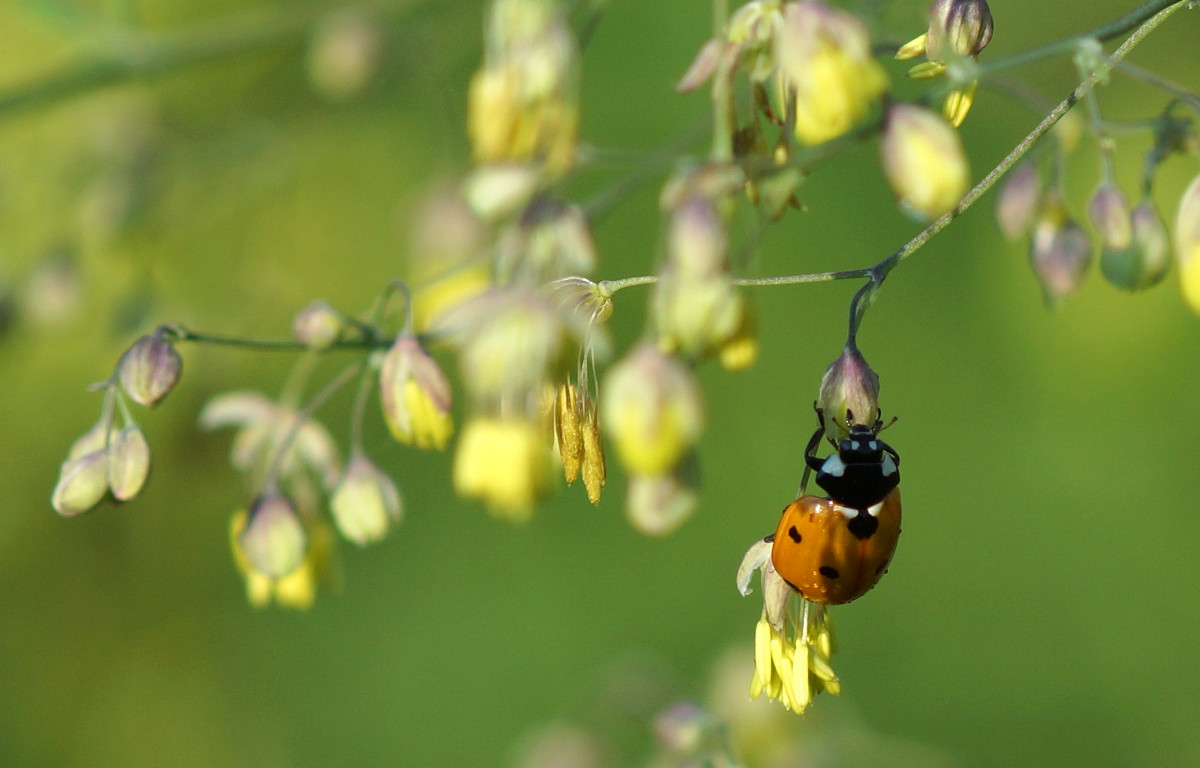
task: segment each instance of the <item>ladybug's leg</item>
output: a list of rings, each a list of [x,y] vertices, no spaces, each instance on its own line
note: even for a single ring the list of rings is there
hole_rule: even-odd
[[[823,460],[816,456],[816,450],[824,433],[824,427],[823,425],[815,431],[806,448],[805,453],[805,467],[798,493],[798,498],[805,493],[810,472],[814,470],[819,471],[823,464]],[[819,407],[818,414],[821,414]]]

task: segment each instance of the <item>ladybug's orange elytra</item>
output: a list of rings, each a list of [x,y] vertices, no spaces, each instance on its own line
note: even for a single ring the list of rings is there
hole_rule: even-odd
[[[864,510],[851,509],[825,497],[806,495],[794,500],[784,511],[774,535],[771,557],[775,571],[804,598],[814,602],[831,605],[846,603],[861,597],[875,585],[886,571],[894,553],[900,533],[901,511],[899,488],[894,488],[882,501]]]

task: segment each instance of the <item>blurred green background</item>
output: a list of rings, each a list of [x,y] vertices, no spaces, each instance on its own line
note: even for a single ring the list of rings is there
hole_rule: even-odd
[[[343,583],[306,613],[248,607],[228,552],[227,519],[245,492],[226,460],[230,435],[199,433],[194,418],[206,398],[234,387],[278,391],[291,356],[186,346],[184,384],[154,413],[139,412],[156,460],[150,484],[136,502],[64,521],[47,502],[66,448],[95,421],[101,397],[87,392],[135,336],[167,320],[237,336],[286,337],[293,312],[315,297],[357,313],[404,267],[413,208],[429,184],[465,170],[464,86],[479,57],[482,2],[381,4],[362,17],[378,52],[368,83],[351,95],[311,74],[312,50],[335,4],[253,7],[237,0],[27,0],[0,5],[0,290],[6,311],[0,346],[0,477],[7,496],[0,522],[0,763],[16,766],[508,766],[546,723],[571,723],[596,736],[612,766],[641,762],[650,750],[650,717],[676,698],[708,699],[727,648],[748,657],[761,600],[737,595],[733,574],[746,547],[771,530],[797,483],[820,373],[840,350],[851,283],[757,290],[762,360],[737,376],[703,367],[710,421],[701,449],[703,507],[675,536],[650,541],[624,521],[619,476],[594,509],[578,487],[559,494],[524,528],[500,522],[449,493],[448,457],[397,447],[372,420],[367,441],[405,493],[408,518],[383,544],[364,550],[341,546]],[[779,719],[796,765],[1189,766],[1200,764],[1200,503],[1200,319],[1184,306],[1173,278],[1148,294],[1122,295],[1095,275],[1056,311],[1045,310],[1022,245],[1003,242],[991,217],[991,195],[892,275],[859,336],[863,351],[883,380],[882,407],[900,419],[886,436],[904,457],[905,532],[891,574],[863,600],[836,610],[843,695],[819,698],[809,717]],[[583,140],[603,148],[650,150],[685,132],[706,109],[705,95],[675,96],[671,87],[709,31],[708,3],[612,3],[587,47],[583,75]],[[894,208],[870,144],[832,161],[801,188],[806,207],[768,232],[753,270],[762,275],[867,266],[918,230]],[[997,1],[991,59],[1102,24],[1133,3]],[[646,273],[658,257],[657,178],[598,225],[602,279]],[[1025,133],[1038,116],[985,88],[962,131],[978,176]],[[1137,63],[1200,90],[1200,17],[1181,12],[1132,56]],[[1160,111],[1167,97],[1118,75],[1101,96],[1106,116],[1131,121]],[[920,31],[922,2],[872,2],[881,36],[900,41]],[[1050,101],[1072,86],[1070,62],[1058,61],[1013,73]],[[1086,138],[1072,160],[1070,187],[1077,214],[1097,181],[1094,143]],[[1168,217],[1197,164],[1176,158],[1161,170],[1155,196]],[[619,294],[614,325],[621,348],[639,334],[646,289]],[[1120,135],[1119,181],[1134,195],[1146,135]],[[574,187],[581,197],[621,178],[631,167],[586,169]],[[324,420],[342,440],[348,405],[335,401]]]

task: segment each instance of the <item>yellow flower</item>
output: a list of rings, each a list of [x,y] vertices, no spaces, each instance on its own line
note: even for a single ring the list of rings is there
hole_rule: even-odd
[[[791,590],[773,568],[770,557],[771,542],[759,540],[747,553],[738,572],[737,584],[743,595],[749,594],[749,583],[755,570],[760,570],[764,596],[764,608],[755,630],[755,671],[750,690],[750,698],[756,698],[764,693],[798,715],[803,713],[818,693],[825,691],[833,695],[840,693],[840,683],[830,664],[835,648],[831,621],[826,606],[805,600]]]
[[[487,164],[540,160],[553,175],[567,171],[574,157],[578,127],[578,51],[573,36],[555,3],[544,0],[495,0],[487,24],[484,64],[472,80],[469,91],[468,132],[477,162]]]
[[[868,32],[863,24],[850,14],[811,0],[786,3],[783,9],[783,22],[775,38],[775,56],[782,93],[795,93],[795,133],[797,140],[810,145],[822,143],[842,135],[864,118],[874,103],[888,87],[887,75],[872,56]]]
[[[962,87],[951,91],[944,102],[943,114],[953,126],[958,127],[964,120],[972,104],[978,81],[969,76],[973,71],[975,58],[989,44],[993,31],[993,20],[986,0],[937,0],[931,10],[928,31],[901,47],[896,54],[896,59],[904,60],[925,54],[929,60],[912,68],[909,72],[910,77],[921,79],[936,77],[957,65],[957,69],[966,70],[967,76],[959,72],[956,78],[964,83]]]
[[[484,501],[493,513],[517,521],[525,521],[530,517],[534,503],[543,497],[549,488],[551,463],[548,447],[537,425],[527,421],[482,417],[468,421],[459,440],[453,470],[453,480],[456,491],[462,496],[478,498]]]

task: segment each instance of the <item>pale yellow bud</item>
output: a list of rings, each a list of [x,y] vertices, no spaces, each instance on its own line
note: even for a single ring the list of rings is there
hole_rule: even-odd
[[[357,95],[363,90],[378,67],[381,44],[378,22],[370,13],[360,9],[349,9],[330,13],[319,22],[314,31],[307,59],[307,71],[314,90],[324,97],[334,100],[346,99]]]
[[[927,55],[931,60],[944,61],[951,57],[975,57],[988,45],[992,37],[994,24],[988,3],[984,0],[936,0],[930,14],[931,22],[927,34]]]
[[[298,313],[293,320],[292,331],[295,339],[314,351],[322,351],[329,348],[339,339],[345,328],[345,322],[341,314],[324,301],[316,300]]]
[[[1200,313],[1200,176],[1196,176],[1189,185],[1181,197],[1175,223],[1175,254],[1179,269],[1181,286],[1185,299],[1194,312]]]
[[[1043,288],[1047,303],[1052,304],[1078,289],[1084,278],[1091,261],[1093,248],[1086,232],[1069,214],[1059,198],[1051,198],[1046,201],[1034,227],[1030,250],[1031,264]]]
[[[112,433],[107,455],[108,463],[107,469],[108,481],[113,497],[119,501],[128,501],[139,493],[147,478],[150,466],[150,452],[148,444],[142,431],[135,425],[131,424]]]
[[[674,473],[662,475],[648,476],[633,474],[629,476],[626,513],[631,523],[640,533],[650,536],[664,536],[676,531],[699,507],[699,493],[695,486]]]
[[[91,509],[103,499],[108,489],[108,464],[106,451],[96,451],[84,455],[79,458],[66,460],[61,466],[58,480],[52,494],[52,506],[61,516],[73,516]]]
[[[394,482],[361,453],[356,453],[348,463],[344,477],[335,488],[330,501],[330,509],[337,528],[345,538],[361,546],[380,540],[384,537],[391,526],[399,522],[402,515],[401,496]]]
[[[969,170],[965,154],[957,132],[941,115],[913,105],[896,104],[889,110],[881,146],[882,165],[888,180],[904,207],[921,220],[934,219],[952,210],[962,198],[969,186]]]
[[[703,408],[700,390],[688,368],[650,344],[642,344],[610,370],[602,390],[601,415],[604,427],[616,447],[621,464],[631,472],[648,476],[661,475],[669,472],[698,439],[703,427]]]
[[[244,527],[237,536],[237,542],[251,570],[273,579],[281,578],[295,571],[303,562],[307,543],[304,527],[291,504],[285,497],[277,492],[268,492],[258,497],[251,506]]]

